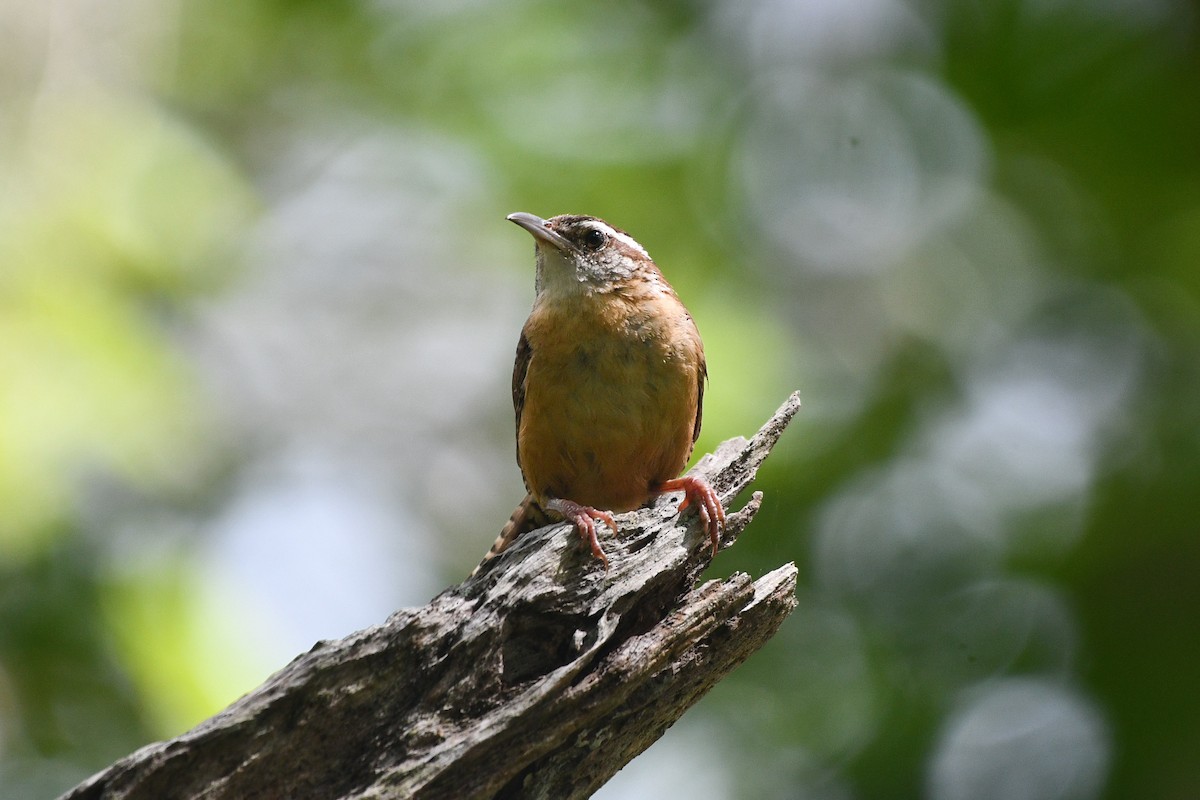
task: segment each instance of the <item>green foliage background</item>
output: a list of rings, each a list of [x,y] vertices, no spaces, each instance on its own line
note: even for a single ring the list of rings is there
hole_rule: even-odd
[[[779,636],[608,788],[608,796],[871,798],[1179,798],[1200,796],[1200,522],[1200,7],[1182,2],[849,2],[652,3],[209,0],[43,4],[17,0],[0,10],[0,799],[53,796],[143,743],[179,733],[249,689],[317,637],[344,635],[463,577],[520,495],[506,389],[512,349],[532,291],[528,239],[502,219],[510,211],[595,213],[632,232],[651,251],[694,313],[709,348],[711,377],[701,449],[753,429],[795,387],[806,405],[761,479],[768,501],[751,535],[716,561],[714,574],[801,564],[800,608]],[[289,605],[287,586],[314,596],[309,610]],[[323,565],[306,573],[293,549]]]

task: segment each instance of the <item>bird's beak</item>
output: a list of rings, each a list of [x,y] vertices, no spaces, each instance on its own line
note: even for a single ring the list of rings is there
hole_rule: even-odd
[[[509,214],[506,219],[527,230],[539,244],[544,243],[548,244],[560,251],[566,253],[575,249],[569,240],[549,227],[549,222],[532,214],[521,212]]]

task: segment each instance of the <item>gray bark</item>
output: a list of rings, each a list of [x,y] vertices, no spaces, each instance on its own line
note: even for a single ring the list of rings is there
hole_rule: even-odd
[[[796,566],[787,563],[755,581],[743,574],[695,585],[710,559],[710,545],[693,510],[676,515],[676,494],[642,510],[618,516],[620,537],[602,537],[611,562],[607,571],[584,549],[572,528],[559,523],[524,535],[477,575],[437,596],[427,606],[396,611],[386,622],[334,642],[321,642],[222,712],[173,740],[146,745],[62,796],[71,800],[162,800],[170,798],[586,798],[659,736],[709,689],[768,640],[795,606]],[[747,486],[800,405],[793,394],[753,438],[728,440],[697,464],[727,505]],[[743,508],[729,515],[721,546],[729,547],[752,520],[763,498],[757,491]]]

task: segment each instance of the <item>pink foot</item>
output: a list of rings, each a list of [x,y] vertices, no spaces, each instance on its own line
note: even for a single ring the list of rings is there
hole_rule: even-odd
[[[547,510],[556,512],[575,525],[583,541],[589,545],[593,555],[603,563],[606,571],[608,567],[608,561],[598,541],[594,520],[602,521],[609,525],[616,534],[617,526],[613,517],[610,513],[576,503],[572,501],[552,498],[543,506]]]
[[[654,490],[659,493],[683,490],[685,495],[678,508],[678,512],[683,512],[692,502],[697,505],[701,519],[707,529],[712,546],[712,554],[714,559],[718,551],[721,533],[725,523],[725,512],[717,494],[703,477],[696,476],[685,476],[660,483]]]

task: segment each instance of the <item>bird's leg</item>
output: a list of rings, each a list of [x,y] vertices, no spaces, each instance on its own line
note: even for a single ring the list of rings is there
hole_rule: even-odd
[[[725,514],[724,509],[716,492],[703,477],[689,475],[662,482],[653,488],[656,493],[664,493],[683,490],[685,496],[676,511],[683,512],[690,504],[695,503],[702,521],[706,527],[712,546],[713,558],[717,553],[721,535],[725,522]]]
[[[549,498],[543,505],[544,509],[558,513],[566,520],[572,522],[579,532],[581,537],[590,547],[592,554],[604,564],[606,571],[608,567],[608,560],[599,543],[594,520],[599,520],[608,524],[615,533],[617,529],[616,522],[610,513],[576,503],[572,501],[556,498]]]

